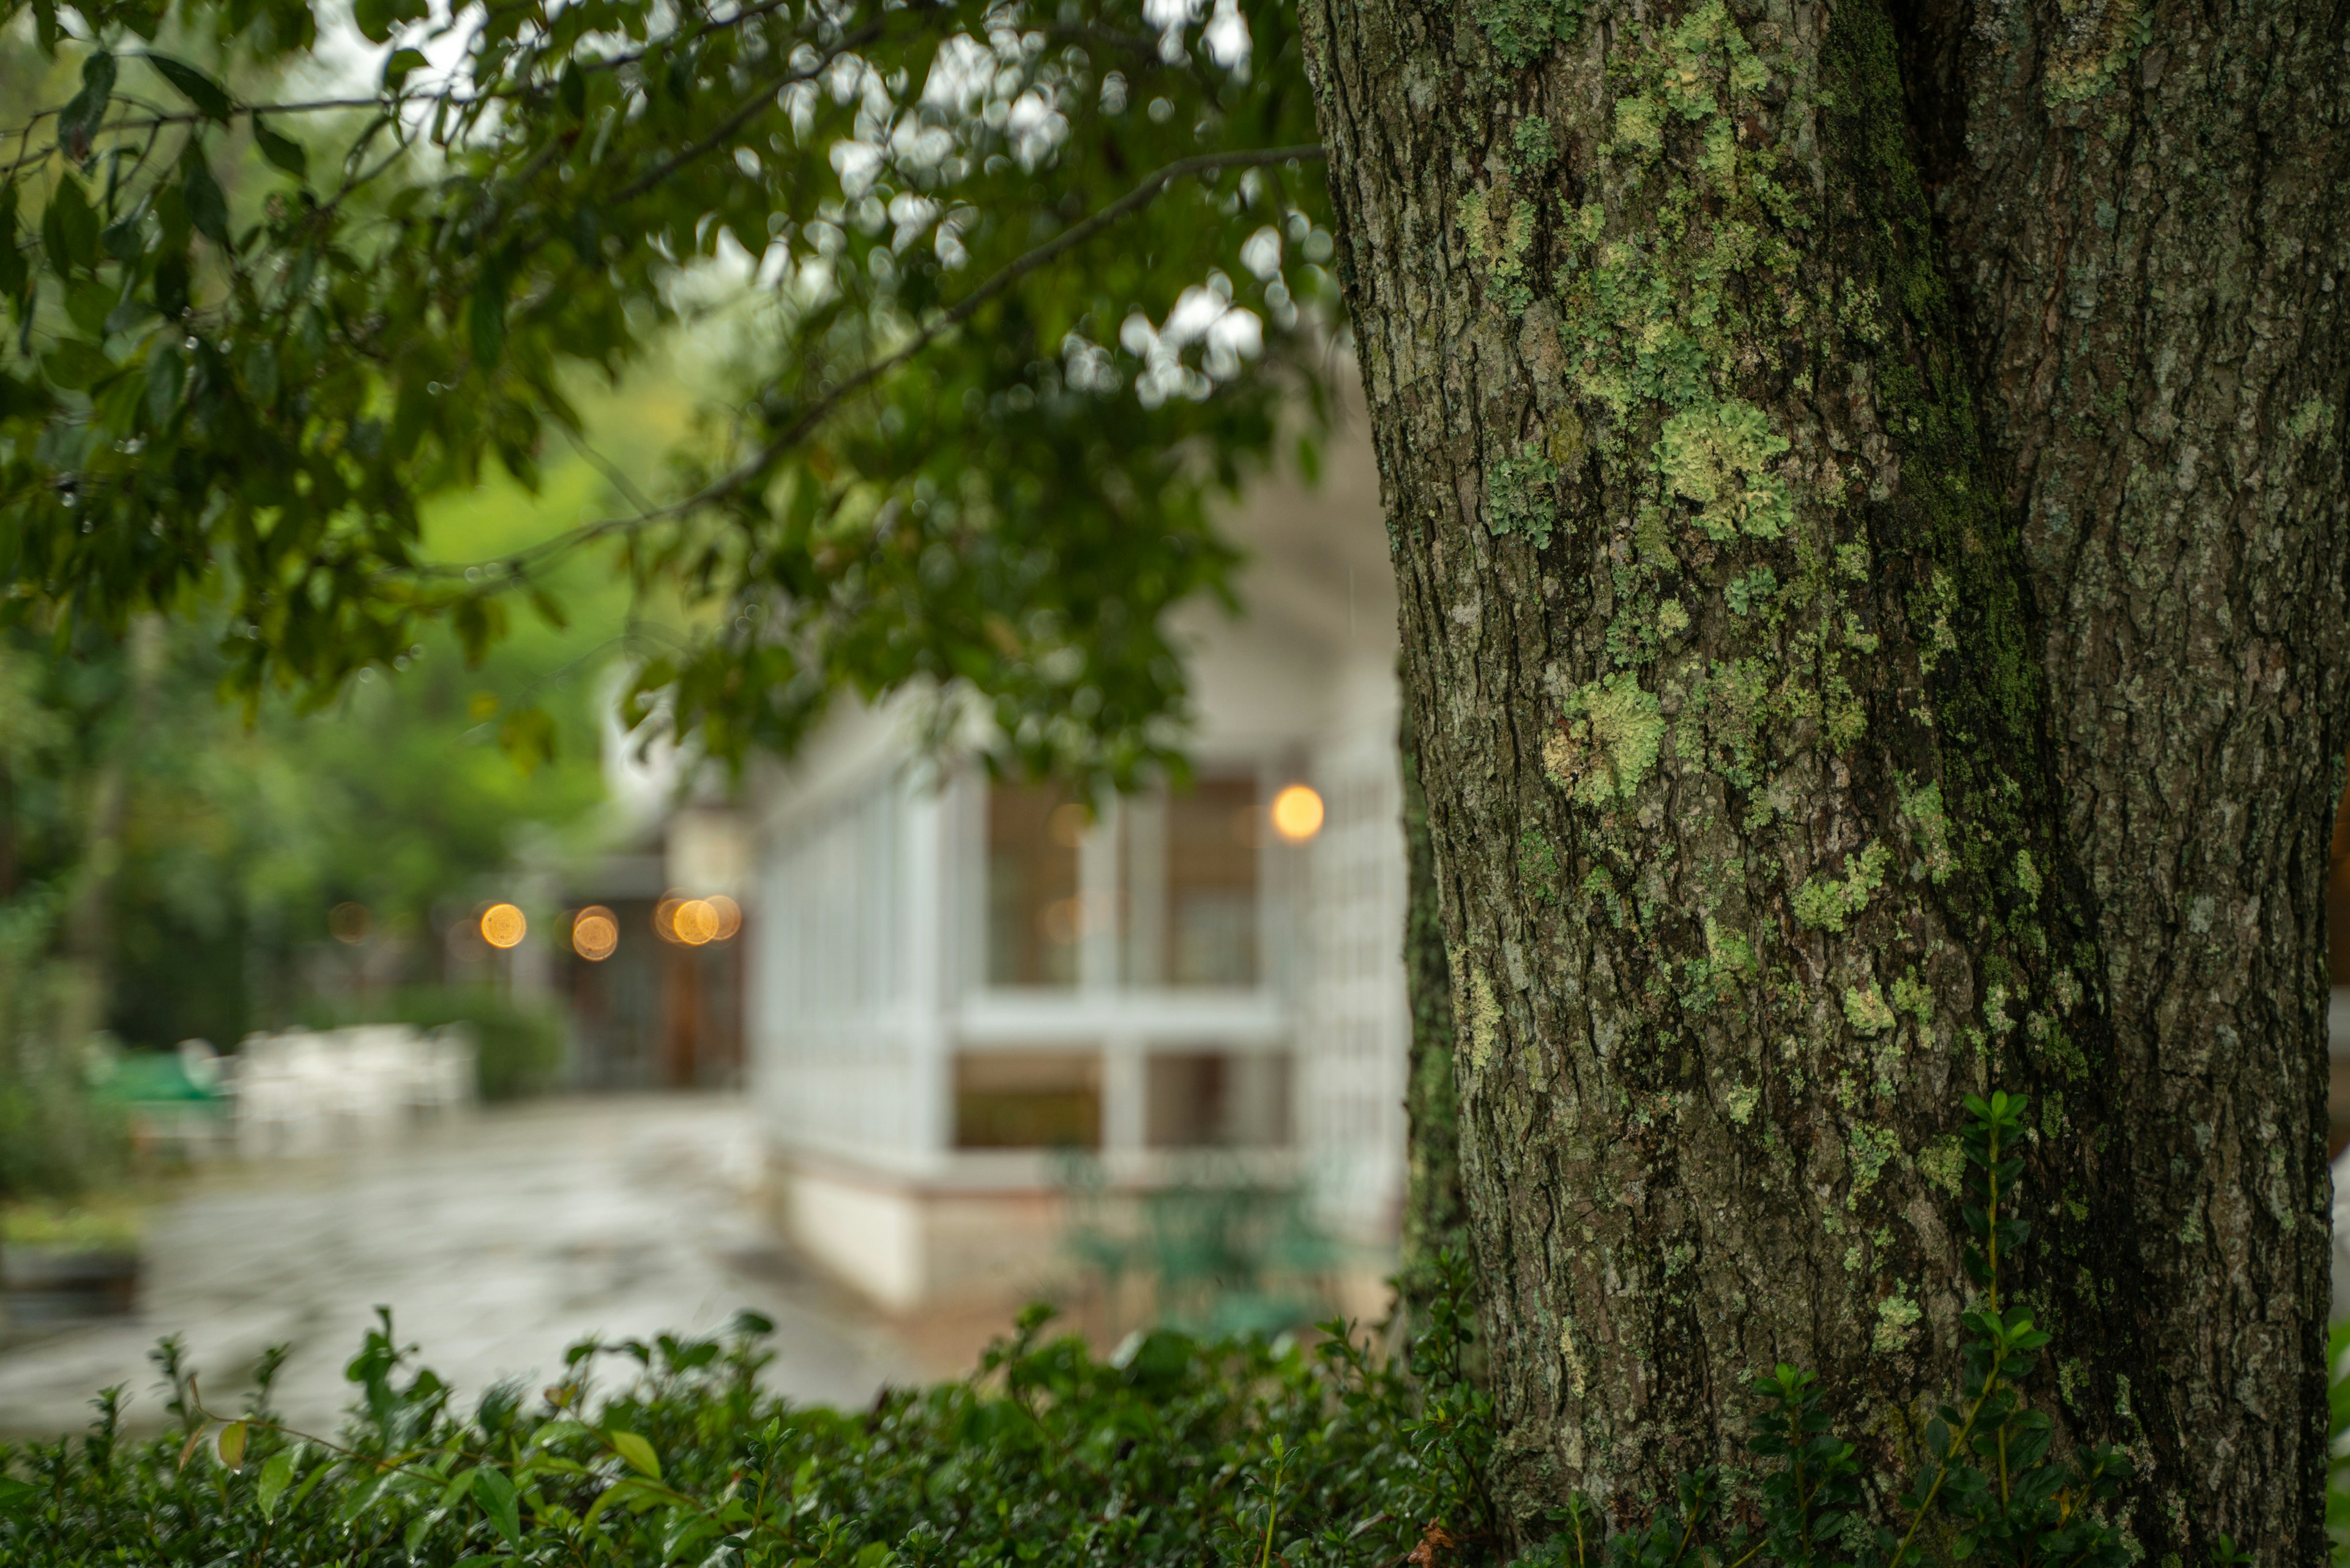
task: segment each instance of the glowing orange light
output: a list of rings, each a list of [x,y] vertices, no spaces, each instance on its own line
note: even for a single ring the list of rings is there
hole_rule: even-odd
[[[1271,815],[1274,826],[1284,839],[1292,843],[1303,843],[1317,834],[1324,823],[1326,812],[1323,798],[1311,787],[1298,783],[1281,789],[1273,801]]]
[[[354,902],[343,902],[333,907],[328,915],[329,930],[334,939],[348,945],[359,945],[366,940],[371,924],[369,913],[363,906]]]
[[[716,915],[717,924],[713,940],[721,941],[730,940],[741,929],[743,915],[739,905],[731,898],[722,894],[712,896],[707,901]]]
[[[663,897],[657,905],[652,914],[652,923],[655,933],[663,940],[673,943],[681,940],[674,923],[677,912],[686,900],[681,895],[672,893]]]
[[[574,951],[588,961],[599,962],[610,957],[617,948],[619,926],[611,910],[601,906],[590,906],[581,909],[572,921],[571,940]]]
[[[527,921],[522,910],[512,903],[502,902],[490,905],[480,916],[479,928],[483,940],[494,948],[513,949],[523,940],[527,931]]]
[[[702,946],[712,940],[718,935],[720,921],[718,912],[707,899],[694,898],[680,902],[671,917],[671,929],[677,940],[688,946]]]

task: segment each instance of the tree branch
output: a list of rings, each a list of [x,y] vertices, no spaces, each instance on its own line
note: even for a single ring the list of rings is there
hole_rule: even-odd
[[[1013,260],[911,336],[903,345],[873,361],[804,408],[751,458],[693,493],[668,505],[642,510],[633,515],[589,523],[519,553],[494,560],[413,568],[423,575],[448,576],[472,571],[504,571],[508,586],[548,560],[598,539],[629,534],[675,519],[730,497],[758,478],[778,457],[806,437],[844,402],[912,358],[1025,276],[1144,207],[1175,182],[1191,175],[1285,162],[1323,161],[1326,153],[1317,143],[1203,154],[1174,161],[1153,172],[1120,199]]]

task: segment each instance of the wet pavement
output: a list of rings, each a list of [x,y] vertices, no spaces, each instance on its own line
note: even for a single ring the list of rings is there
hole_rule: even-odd
[[[338,1158],[252,1163],[196,1176],[151,1218],[147,1275],[138,1316],[0,1349],[0,1435],[48,1437],[84,1426],[95,1390],[117,1383],[130,1390],[129,1420],[151,1428],[166,1418],[147,1353],[161,1335],[181,1334],[211,1408],[235,1409],[265,1346],[291,1345],[275,1401],[292,1426],[329,1431],[352,1394],[341,1373],[381,1303],[392,1307],[397,1335],[457,1389],[461,1407],[498,1379],[518,1377],[536,1389],[560,1369],[564,1347],[581,1338],[716,1333],[746,1306],[775,1322],[769,1385],[798,1401],[863,1405],[883,1384],[921,1381],[922,1368],[872,1314],[782,1251],[754,1210],[757,1147],[745,1103],[736,1097],[582,1098],[480,1112]]]

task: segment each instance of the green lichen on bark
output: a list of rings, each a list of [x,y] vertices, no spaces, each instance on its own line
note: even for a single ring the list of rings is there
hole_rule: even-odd
[[[1842,879],[1814,875],[1795,890],[1792,909],[1798,924],[1804,928],[1842,934],[1852,918],[1866,908],[1871,895],[1882,887],[1890,855],[1880,843],[1872,842],[1858,856],[1849,858]]]
[[[1487,480],[1487,529],[1494,536],[1521,535],[1538,552],[1547,548],[1558,516],[1555,488],[1560,472],[1535,441],[1525,441],[1515,455],[1504,455],[1494,462]]]
[[[1460,199],[1455,213],[1474,261],[1482,267],[1489,286],[1513,316],[1523,313],[1533,298],[1528,263],[1534,239],[1537,208],[1531,199],[1513,195],[1504,188],[1470,192]]]
[[[1584,6],[1581,0],[1471,0],[1468,12],[1494,50],[1509,67],[1523,68],[1561,44],[1573,41],[1579,31]]]
[[[1655,450],[1659,469],[1675,496],[1698,504],[1697,522],[1708,537],[1721,543],[1742,533],[1762,540],[1780,537],[1794,520],[1788,483],[1769,466],[1788,450],[1789,441],[1771,430],[1768,417],[1755,406],[1734,398],[1684,410],[1666,421]]]
[[[1538,175],[1545,171],[1556,161],[1558,151],[1555,130],[1549,119],[1541,115],[1530,115],[1517,121],[1512,128],[1512,161],[1514,171],[1526,175]]]
[[[1596,681],[1571,695],[1564,706],[1560,725],[1544,743],[1543,763],[1552,781],[1580,804],[1596,807],[1632,796],[1654,767],[1667,729],[1657,696],[1642,688],[1636,676],[1624,671]]]

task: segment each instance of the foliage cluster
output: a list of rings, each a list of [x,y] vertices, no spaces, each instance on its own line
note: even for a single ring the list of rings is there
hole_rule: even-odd
[[[53,898],[0,900],[0,1204],[72,1198],[120,1171],[126,1152],[120,1120],[90,1095],[83,1055],[64,1044],[60,1029],[68,977],[45,955],[55,919]]]
[[[525,1563],[897,1564],[1016,1563],[1388,1563],[1412,1550],[1427,1520],[1463,1517],[1451,1406],[1412,1398],[1400,1369],[1336,1336],[1309,1350],[1291,1341],[1201,1342],[1167,1328],[1139,1335],[1105,1361],[1074,1337],[1045,1337],[1035,1308],[967,1381],[885,1395],[863,1412],[786,1407],[757,1388],[764,1322],[746,1318],[726,1341],[577,1345],[563,1379],[537,1400],[500,1386],[467,1416],[393,1338],[389,1316],[349,1365],[355,1415],[338,1443],[295,1436],[268,1420],[264,1392],[248,1417],[222,1423],[208,1416],[173,1345],[161,1351],[182,1433],[137,1444],[120,1434],[119,1400],[107,1395],[92,1436],[0,1459],[0,1559],[29,1568],[103,1563],[399,1565]],[[591,1380],[614,1361],[632,1376],[607,1396]]]
[[[1098,1296],[1113,1335],[1137,1322],[1151,1322],[1216,1340],[1251,1333],[1271,1334],[1309,1324],[1329,1307],[1328,1283],[1342,1262],[1343,1249],[1313,1217],[1305,1193],[1294,1182],[1268,1182],[1236,1166],[1211,1158],[1194,1162],[1177,1183],[1145,1194],[1132,1208],[1110,1199],[1098,1161],[1088,1158],[1072,1164],[1064,1184],[1071,1216],[1066,1244],[1089,1293]]]
[[[709,609],[688,644],[641,659],[639,714],[702,735],[717,752],[794,742],[836,691],[951,690],[977,698],[1023,762],[1119,777],[1173,760],[1186,684],[1164,611],[1223,584],[1233,561],[1210,511],[1287,435],[1313,432],[1327,389],[1331,241],[1294,13],[1271,0],[1170,7],[1142,0],[937,5],[503,0],[483,11],[366,0],[348,14],[296,1],[0,0],[0,21],[39,52],[12,70],[0,213],[0,612],[63,614],[107,628],[217,595],[229,680],[249,693],[280,683],[331,693],[366,668],[388,669],[439,621],[476,658],[511,630],[516,607],[563,618],[565,563],[614,549],[640,582],[677,584]],[[734,372],[701,433],[672,443],[672,463],[608,464],[621,493],[527,548],[437,546],[422,535],[422,505],[498,468],[536,488],[555,440],[582,437],[581,381],[613,377],[724,300]]]
[[[437,907],[501,891],[518,851],[555,857],[594,823],[604,789],[595,742],[603,674],[632,645],[666,643],[660,621],[632,618],[625,587],[570,581],[571,627],[524,626],[473,669],[444,628],[426,628],[391,668],[356,681],[321,712],[270,694],[242,713],[216,698],[232,665],[216,646],[224,618],[213,609],[171,623],[146,618],[123,637],[54,626],[0,634],[0,910],[16,961],[52,990],[60,952],[99,964],[109,1005],[88,1021],[135,1045],[165,1046],[194,1035],[231,1047],[248,1030],[286,1023],[319,987],[333,990],[342,969],[363,962],[373,981],[438,971]],[[548,510],[592,504],[606,485],[589,463],[552,463],[536,505],[509,483],[439,503],[426,519],[433,537],[512,542],[545,533]],[[346,900],[367,909],[363,950],[328,941],[328,909]],[[567,743],[515,748],[508,721],[525,711],[553,719]],[[659,384],[639,388],[631,415],[642,422],[684,397]],[[30,978],[5,989],[25,1012]]]
[[[468,1415],[395,1338],[388,1314],[347,1370],[357,1393],[348,1427],[337,1442],[287,1431],[268,1415],[269,1358],[247,1412],[229,1418],[206,1409],[174,1344],[159,1350],[181,1432],[143,1444],[123,1438],[118,1393],[105,1394],[92,1436],[0,1453],[0,1558],[32,1568],[116,1562],[493,1568],[501,1563],[889,1566],[1060,1563],[1430,1564],[1498,1560],[1511,1545],[1482,1488],[1493,1445],[1492,1402],[1470,1376],[1470,1267],[1448,1251],[1407,1358],[1381,1358],[1335,1323],[1311,1349],[1288,1338],[1197,1339],[1168,1327],[1137,1334],[1106,1361],[1074,1336],[1045,1337],[1048,1311],[1035,1307],[966,1381],[886,1393],[866,1412],[790,1407],[758,1388],[765,1322],[746,1316],[725,1341],[581,1344],[541,1397],[496,1386]],[[1968,1101],[1968,1268],[1978,1292],[1957,1397],[1930,1421],[1922,1465],[1899,1498],[1887,1498],[1835,1431],[1815,1378],[1783,1366],[1754,1381],[1749,1467],[1690,1471],[1671,1500],[1568,1500],[1519,1561],[1549,1568],[1889,1568],[1930,1558],[2039,1568],[2124,1568],[2129,1543],[2108,1510],[2128,1471],[2113,1449],[2061,1455],[2048,1417],[2021,1397],[2046,1336],[2002,1293],[2006,1266],[2029,1232],[2014,1209],[2024,1101],[1997,1093]],[[2223,1568],[2245,1561],[2218,1534],[2211,1560]],[[595,1377],[613,1363],[627,1376],[607,1392]],[[2350,1389],[2336,1386],[2338,1428]]]

